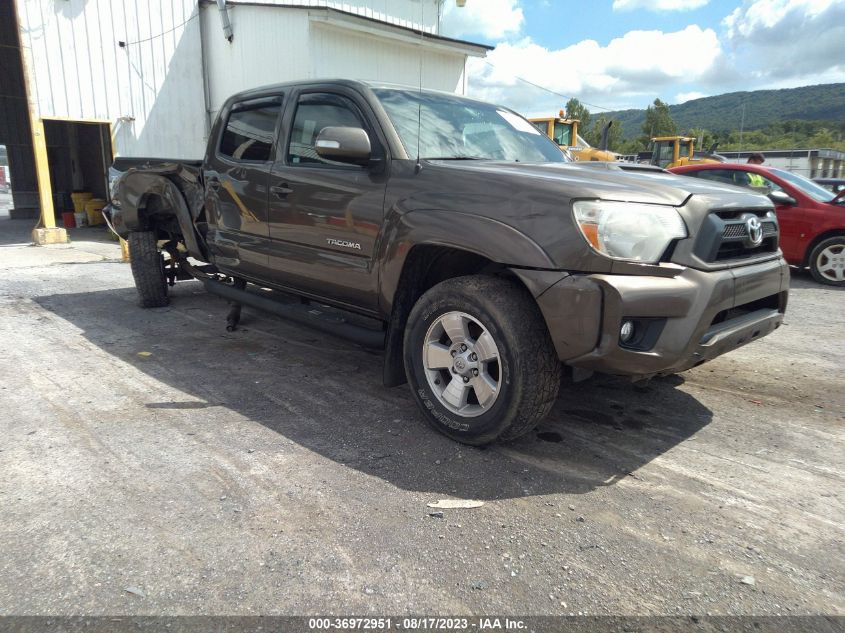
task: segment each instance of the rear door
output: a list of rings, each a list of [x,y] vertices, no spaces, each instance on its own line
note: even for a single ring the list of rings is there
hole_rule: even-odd
[[[282,106],[282,95],[273,95],[235,103],[223,115],[217,127],[213,151],[209,150],[204,169],[204,181],[206,185],[206,207],[210,228],[208,238],[217,265],[245,276],[263,278],[267,274],[269,238],[268,213],[268,181],[273,159]]]
[[[277,284],[348,306],[374,312],[377,308],[377,277],[374,259],[375,247],[382,219],[387,176],[385,144],[366,103],[353,91],[340,88],[314,89],[300,92],[287,108],[284,128],[286,133],[270,175],[269,224],[271,246],[270,257],[273,279]],[[359,166],[325,160],[316,153],[314,142],[320,131],[328,126],[361,127],[367,131],[372,145],[372,156],[379,160],[368,166]]]

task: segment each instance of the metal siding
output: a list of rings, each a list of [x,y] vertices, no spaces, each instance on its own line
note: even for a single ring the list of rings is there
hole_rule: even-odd
[[[229,11],[235,35],[231,43],[224,38],[216,5],[198,7],[196,0],[17,0],[21,21],[21,41],[31,69],[32,98],[41,117],[111,121],[117,155],[201,158],[206,142],[206,119],[202,61],[204,55],[209,107],[211,117],[232,93],[264,84],[315,77],[344,77],[416,84],[419,80],[420,55],[423,59],[423,86],[462,93],[465,55],[402,42],[338,25],[313,22],[308,11],[271,5],[286,3],[319,8],[333,8],[396,25],[437,32],[437,4],[435,0],[363,0],[339,3],[333,0],[264,0],[265,6],[232,4]],[[128,43],[122,49],[119,39]]]
[[[226,99],[234,93],[263,85],[312,77],[308,55],[308,12],[303,10],[241,5],[233,5],[228,9],[235,37],[231,43],[225,39],[216,6],[206,6],[202,8],[201,18],[208,76],[210,99],[209,107],[211,116],[215,116]]]
[[[231,43],[225,39],[217,6],[207,5],[202,8],[201,19],[210,97],[210,117],[216,116],[226,99],[234,93],[267,84],[316,78],[336,78],[363,79],[416,85],[419,80],[421,55],[423,63],[423,87],[462,93],[464,89],[463,77],[465,56],[460,53],[435,52],[425,45],[408,44],[339,26],[313,22],[307,11],[280,7],[234,4],[228,8],[235,38]]]
[[[416,85],[421,82],[423,88],[463,93],[464,55],[446,53],[432,50],[424,45],[405,44],[373,35],[346,30],[340,27],[313,22],[311,26],[311,56],[314,75],[324,77],[337,77]]]
[[[110,121],[114,129],[116,153],[128,156],[152,155],[198,157],[204,152],[204,109],[199,22],[197,18],[184,22],[197,14],[196,0],[17,0],[21,22],[21,41],[32,70],[30,78],[36,110],[41,117]],[[118,39],[130,43],[124,48],[119,47]],[[133,122],[118,121],[122,117],[133,117]]]

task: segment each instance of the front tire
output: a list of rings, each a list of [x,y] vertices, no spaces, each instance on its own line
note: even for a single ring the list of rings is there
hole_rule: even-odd
[[[130,256],[130,264],[139,299],[139,305],[144,308],[163,307],[169,304],[167,281],[165,274],[163,254],[158,250],[155,231],[130,232],[128,239]]]
[[[465,444],[482,445],[497,440],[512,440],[530,431],[548,414],[557,396],[560,383],[561,368],[545,324],[533,298],[521,285],[514,281],[488,276],[466,276],[445,281],[430,289],[418,300],[410,314],[404,337],[405,369],[413,394],[430,425],[447,436]]]
[[[812,250],[809,259],[810,273],[817,282],[829,285],[838,286],[845,286],[845,235],[838,235],[822,241]]]

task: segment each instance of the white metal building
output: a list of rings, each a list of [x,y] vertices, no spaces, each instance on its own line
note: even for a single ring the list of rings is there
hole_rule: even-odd
[[[104,168],[115,155],[201,158],[212,119],[226,98],[239,90],[277,82],[322,77],[369,79],[465,93],[467,56],[484,56],[489,47],[439,36],[439,23],[444,0],[176,0],[7,0],[0,3],[0,55],[3,67],[21,71],[0,86],[0,144],[8,145],[16,210],[40,207],[45,226],[52,227],[53,208],[64,204],[68,193],[83,187],[105,196]]]
[[[768,150],[757,152],[748,151],[740,152],[725,151],[720,153],[733,162],[746,162],[748,157],[753,153],[761,153],[764,157],[766,166],[777,167],[812,179],[817,178],[845,178],[845,152],[832,149],[793,149],[791,150]]]

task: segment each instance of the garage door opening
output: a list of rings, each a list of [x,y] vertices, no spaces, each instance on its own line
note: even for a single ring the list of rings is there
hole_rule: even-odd
[[[57,227],[78,228],[80,224],[102,225],[98,210],[107,202],[109,193],[108,168],[112,161],[112,149],[109,123],[56,120],[44,120],[44,127],[50,176]],[[94,213],[86,213],[86,207]]]

